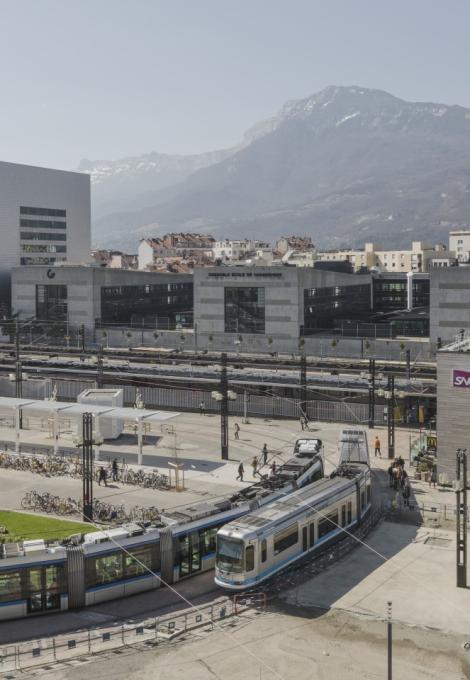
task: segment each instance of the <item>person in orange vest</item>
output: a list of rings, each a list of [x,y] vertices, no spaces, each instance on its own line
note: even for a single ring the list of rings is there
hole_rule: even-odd
[[[381,445],[380,440],[378,436],[376,436],[375,441],[375,456],[377,456],[381,457]]]

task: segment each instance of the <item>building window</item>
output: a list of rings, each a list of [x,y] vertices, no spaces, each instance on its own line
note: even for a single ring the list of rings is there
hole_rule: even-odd
[[[33,215],[37,216],[58,217],[66,217],[66,210],[62,209],[40,208],[36,207],[20,206],[20,215]]]
[[[43,320],[66,321],[68,308],[67,303],[67,285],[36,285],[36,319]]]
[[[225,287],[225,294],[224,316],[225,320],[225,332],[230,333],[240,333],[265,334],[265,289],[261,287]]]
[[[35,219],[30,219],[20,218],[20,227],[32,228],[53,229],[66,229],[66,222],[62,221],[43,220]]]
[[[126,286],[105,286],[101,288],[101,322],[144,328],[163,329],[174,329],[178,326],[191,328],[193,316],[193,284],[189,282],[177,282],[179,283],[134,285]]]
[[[60,233],[33,232],[25,232],[21,231],[20,236],[21,240],[28,240],[51,241],[66,241],[66,234]]]

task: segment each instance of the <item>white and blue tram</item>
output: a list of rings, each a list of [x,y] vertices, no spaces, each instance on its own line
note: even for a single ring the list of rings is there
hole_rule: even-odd
[[[368,464],[340,465],[330,478],[326,478],[304,489],[299,490],[286,497],[278,499],[223,526],[217,533],[217,547],[215,571],[215,584],[232,591],[242,591],[254,588],[291,564],[320,552],[328,546],[344,537],[344,530],[350,531],[356,528],[371,508],[371,474]]]
[[[176,582],[214,568],[217,532],[225,523],[233,521],[277,498],[283,497],[323,477],[323,461],[319,455],[308,459],[294,457],[279,467],[275,479],[263,480],[224,500],[217,502],[204,502],[162,515],[160,525],[156,527],[130,524],[105,531],[93,532],[67,544],[48,545],[43,541],[26,541],[21,544],[11,543],[0,544],[0,621],[49,612],[79,608],[157,588],[162,584]]]

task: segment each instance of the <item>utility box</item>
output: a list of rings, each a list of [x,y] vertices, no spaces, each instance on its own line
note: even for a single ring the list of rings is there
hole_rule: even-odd
[[[77,395],[77,403],[113,408],[123,407],[124,403],[123,389],[88,389]],[[99,419],[99,433],[103,439],[117,439],[121,434],[124,427],[124,423],[122,419],[114,418],[110,415],[104,413]]]

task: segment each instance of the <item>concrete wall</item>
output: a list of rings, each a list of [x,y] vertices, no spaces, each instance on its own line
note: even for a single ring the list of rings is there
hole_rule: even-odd
[[[430,274],[430,338],[432,343],[436,343],[440,337],[443,343],[453,340],[461,328],[470,331],[470,267],[464,266],[444,268],[432,268]]]
[[[447,474],[449,481],[455,479],[456,463],[456,449],[461,448],[467,448],[470,456],[470,447],[469,443],[470,437],[470,387],[453,387],[453,371],[456,369],[470,372],[470,352],[452,352],[438,351],[437,356],[437,414],[438,472]]]

